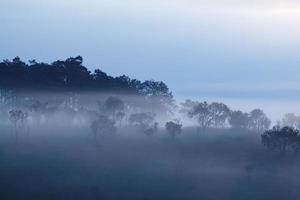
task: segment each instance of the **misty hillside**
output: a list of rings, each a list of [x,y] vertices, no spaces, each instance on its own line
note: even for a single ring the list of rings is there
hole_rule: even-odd
[[[300,39],[300,0],[75,0],[71,1],[55,0],[0,0],[0,53],[0,200],[300,200],[300,69],[299,65]]]
[[[176,102],[168,88],[163,82],[149,81],[143,82],[123,76],[114,78],[99,70],[92,73],[83,66],[81,56],[48,64],[31,61],[27,64],[16,58],[12,61],[3,61],[0,65],[0,178],[0,199],[9,200],[30,199],[61,200],[99,200],[128,200],[194,200],[198,199],[211,200],[272,200],[276,199],[295,200],[299,195],[298,167],[300,162],[300,116],[289,113],[271,129],[272,121],[262,109],[254,108],[248,112],[234,109],[221,102],[211,102],[187,99],[183,102]]]

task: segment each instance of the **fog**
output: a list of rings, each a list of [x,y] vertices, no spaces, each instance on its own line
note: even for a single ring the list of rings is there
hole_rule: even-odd
[[[298,186],[300,182],[298,178],[299,171],[297,167],[300,161],[298,156],[290,152],[284,155],[276,151],[266,149],[262,144],[261,139],[262,132],[257,132],[253,129],[231,128],[227,123],[223,126],[217,125],[199,130],[199,125],[196,120],[184,115],[184,109],[179,109],[184,105],[177,102],[171,113],[167,114],[159,107],[136,96],[92,93],[73,94],[59,93],[30,93],[31,99],[26,98],[29,93],[18,96],[19,102],[9,106],[2,107],[1,117],[0,154],[1,158],[0,171],[0,195],[2,199],[159,199],[278,199],[297,199],[299,195]],[[23,112],[24,119],[14,123],[11,112]],[[121,121],[117,121],[117,108],[125,113]],[[171,121],[169,128],[165,128],[165,123]],[[196,104],[203,105],[199,102],[186,101]]]
[[[75,0],[71,1],[51,0],[0,0],[0,19],[2,28],[0,32],[0,83],[0,200],[177,200],[300,200],[300,170],[300,92],[299,88],[300,0],[157,0]]]

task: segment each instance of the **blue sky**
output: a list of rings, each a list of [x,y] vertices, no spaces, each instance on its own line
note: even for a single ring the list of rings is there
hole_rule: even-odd
[[[71,1],[47,0],[1,0],[0,5],[1,10],[0,15],[1,26],[0,37],[0,58],[12,58],[18,56],[25,60],[33,58],[39,61],[52,61],[82,54],[85,63],[90,69],[99,68],[113,76],[125,74],[134,78],[163,80],[169,85],[175,96],[182,97],[196,97],[242,99],[278,99],[299,100],[300,67],[300,5],[297,1],[263,0],[246,0],[242,1],[232,0],[214,0],[210,1],[196,0],[77,0]]]

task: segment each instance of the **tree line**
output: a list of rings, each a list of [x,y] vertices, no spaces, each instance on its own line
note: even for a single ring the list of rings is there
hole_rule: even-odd
[[[210,103],[206,102],[193,101],[188,99],[184,102],[176,106],[171,92],[165,82],[149,80],[142,82],[136,79],[131,79],[127,76],[112,77],[99,69],[94,70],[94,72],[89,71],[83,64],[83,58],[79,56],[57,61],[50,64],[31,60],[27,64],[18,57],[11,60],[3,60],[0,64],[0,109],[2,116],[8,109],[8,118],[15,128],[15,133],[18,134],[18,129],[29,131],[27,120],[31,119],[39,123],[43,117],[49,119],[56,113],[64,113],[67,118],[74,119],[75,116],[80,116],[84,119],[88,119],[90,124],[90,128],[94,135],[108,135],[114,132],[123,125],[133,127],[147,135],[151,135],[158,131],[158,127],[164,127],[169,134],[174,137],[182,133],[183,124],[181,118],[187,118],[197,123],[197,132],[205,132],[211,129],[233,129],[241,131],[246,130],[259,133],[262,133],[262,144],[269,149],[276,150],[284,154],[287,151],[291,150],[298,153],[300,149],[300,138],[298,129],[300,128],[300,117],[292,113],[287,114],[278,125],[270,129],[271,121],[262,109],[254,109],[249,112],[245,112],[238,110],[231,110],[226,104],[219,102],[214,102]],[[152,112],[146,111],[137,107],[137,102],[126,102],[121,98],[114,96],[108,97],[104,102],[98,101],[98,110],[92,110],[79,104],[75,105],[76,100],[73,95],[67,100],[59,104],[54,105],[52,102],[43,102],[31,99],[31,103],[22,102],[22,105],[15,102],[19,101],[18,91],[28,91],[78,92],[85,91],[108,92],[121,95],[126,94],[138,96],[145,100],[142,104],[149,108],[158,107],[160,112],[167,112],[172,114],[176,113],[181,117],[174,119],[170,119],[175,115],[169,115],[168,120],[162,123],[158,120],[156,110],[152,108]]]
[[[19,90],[31,90],[54,91],[90,91],[113,92],[117,91],[121,93],[148,96],[160,97],[169,99],[173,97],[167,86],[164,82],[149,80],[142,82],[136,79],[132,79],[125,75],[114,77],[108,75],[99,69],[94,70],[94,72],[89,71],[83,64],[83,59],[81,56],[71,57],[65,60],[60,60],[50,63],[38,62],[35,60],[31,60],[27,64],[18,57],[11,60],[6,59],[0,62],[0,89]]]
[[[30,125],[38,124],[42,126],[43,120],[48,123],[57,118],[62,119],[69,125],[73,123],[84,125],[88,124],[95,139],[109,137],[118,131],[127,128],[144,134],[150,136],[158,132],[160,128],[164,128],[167,134],[173,138],[181,134],[183,127],[182,118],[187,117],[191,120],[195,121],[198,125],[196,129],[198,133],[209,133],[214,129],[224,130],[229,129],[242,134],[247,131],[254,132],[261,135],[261,143],[268,149],[279,152],[284,155],[290,151],[298,154],[300,150],[300,137],[298,128],[294,122],[294,114],[287,114],[279,124],[270,129],[271,121],[261,109],[254,109],[248,113],[237,110],[231,110],[225,103],[215,102],[210,103],[187,100],[179,105],[178,109],[174,110],[180,118],[171,119],[173,116],[165,120],[161,120],[156,112],[148,112],[134,108],[133,105],[116,96],[111,96],[103,101],[99,101],[96,109],[90,109],[80,104],[73,96],[58,105],[46,102],[41,102],[37,100],[21,108],[12,109],[8,111],[7,119],[12,123],[17,141],[22,132],[29,136]]]
[[[231,110],[226,104],[218,102],[207,103],[206,101],[202,102],[194,101],[188,99],[185,102],[181,103],[181,108],[180,112],[184,114],[190,118],[196,120],[199,126],[199,130],[205,131],[206,129],[213,128],[230,128],[242,130],[241,129],[249,130],[257,132],[261,132],[268,129],[271,125],[271,121],[264,112],[263,110],[259,109],[254,109],[249,113],[238,110]]]

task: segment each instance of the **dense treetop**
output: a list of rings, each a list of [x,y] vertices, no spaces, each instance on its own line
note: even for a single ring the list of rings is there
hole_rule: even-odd
[[[138,95],[163,97],[172,98],[172,95],[165,83],[151,80],[142,82],[135,79],[131,79],[125,75],[117,77],[113,77],[108,75],[99,69],[97,69],[93,72],[89,71],[83,64],[83,59],[80,55],[76,57],[72,57],[65,60],[59,60],[50,64],[41,62],[42,63],[37,62],[34,60],[30,60],[28,64],[24,62],[18,57],[17,57],[12,60],[5,60],[0,63],[0,88],[19,90],[32,90],[55,91],[94,91],[109,92],[114,91]]]

